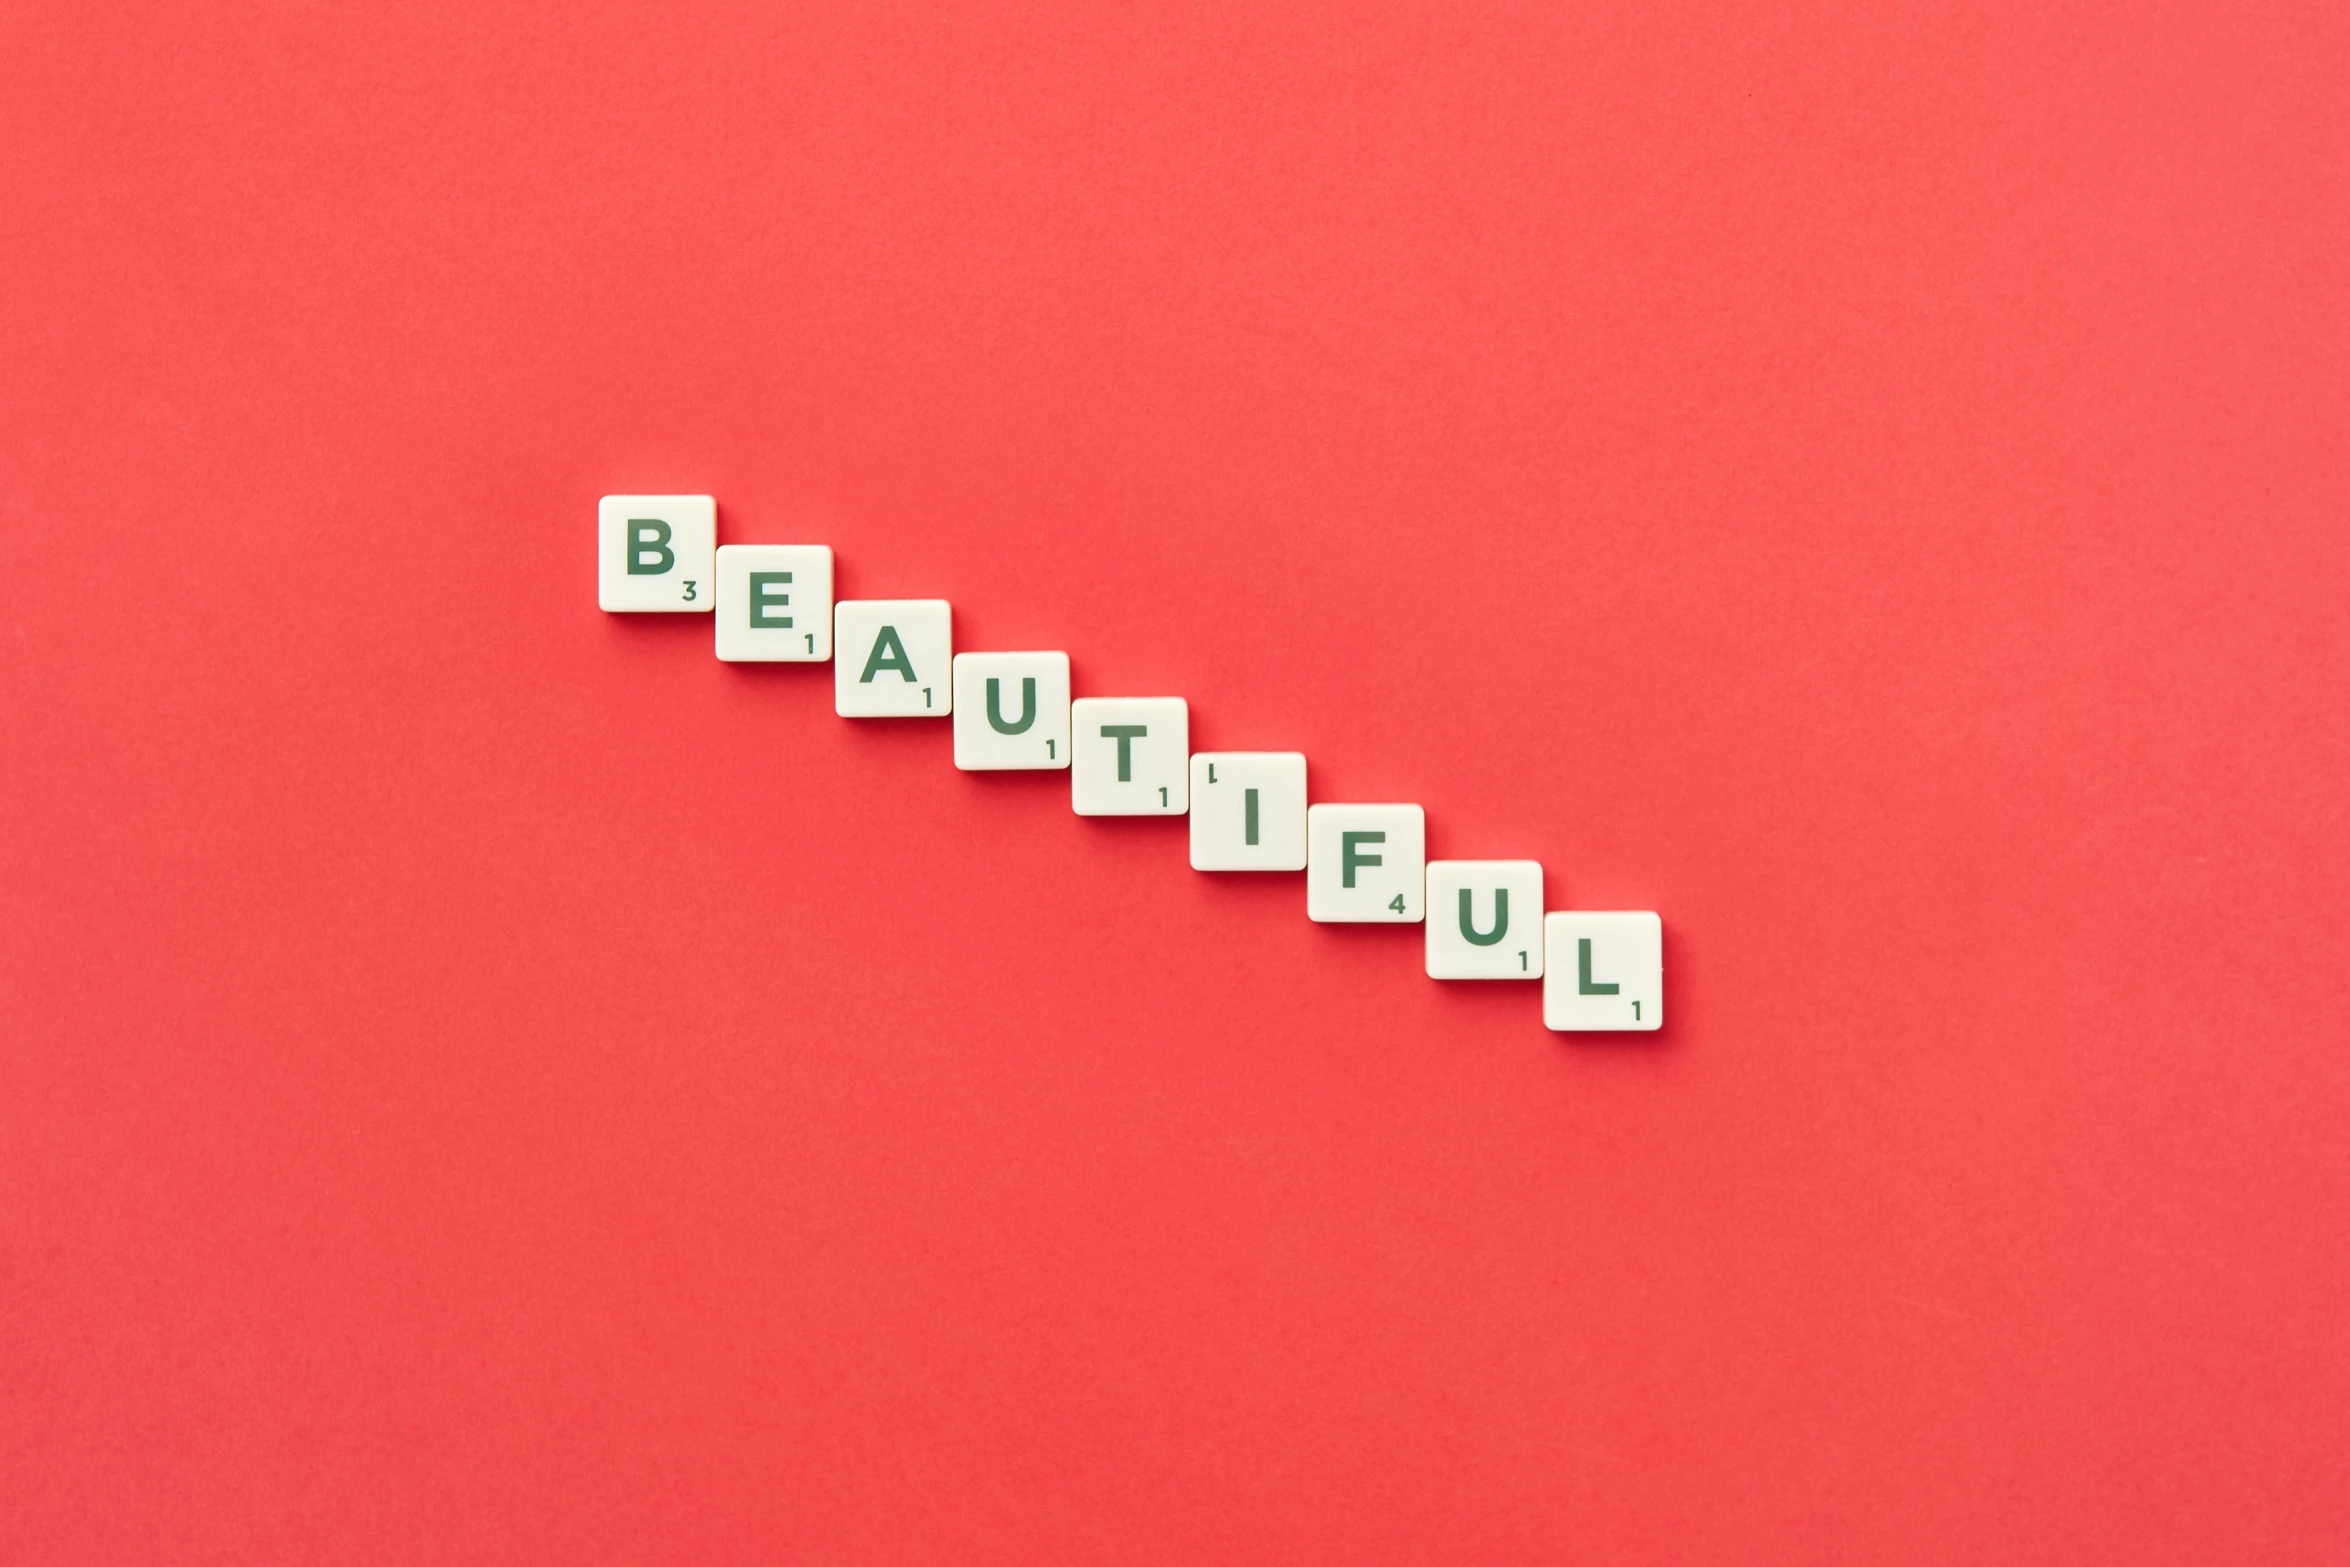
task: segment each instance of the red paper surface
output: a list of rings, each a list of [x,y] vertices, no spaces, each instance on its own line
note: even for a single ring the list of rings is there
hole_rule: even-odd
[[[441,5],[105,8],[16,0],[0,16],[0,723],[0,1557],[10,1561],[2339,1562],[2350,1550],[2350,941],[2350,521],[2350,14],[2339,5],[1322,7]],[[1668,1030],[1653,1040],[1551,1036],[1532,986],[1427,981],[1416,930],[1312,927],[1299,878],[1195,875],[1179,822],[1077,820],[1062,775],[958,775],[944,724],[839,721],[827,669],[720,666],[707,621],[595,610],[595,497],[714,492],[724,540],[832,543],[846,596],[947,595],[962,647],[1067,647],[1080,693],[1187,696],[1199,748],[1301,748],[1318,798],[1421,801],[1437,856],[1541,858],[1554,906],[1657,908],[1667,921]]]

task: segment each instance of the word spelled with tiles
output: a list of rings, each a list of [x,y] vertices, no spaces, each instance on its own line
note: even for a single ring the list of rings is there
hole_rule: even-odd
[[[836,600],[831,549],[821,545],[716,545],[716,502],[708,495],[605,496],[598,505],[599,605],[608,612],[711,612],[718,659],[739,662],[832,662],[836,712],[847,718],[951,718],[954,766],[964,770],[1067,769],[1074,812],[1086,816],[1189,816],[1190,865],[1201,872],[1305,872],[1307,918],[1318,923],[1423,923],[1426,974],[1440,980],[1540,980],[1543,1023],[1558,1031],[1652,1031],[1662,1027],[1662,922],[1654,911],[1545,911],[1544,867],[1529,859],[1428,861],[1423,808],[1403,803],[1308,803],[1306,758],[1298,752],[1190,752],[1188,702],[1182,697],[1075,697],[1065,651],[955,652],[951,606],[943,599]]]

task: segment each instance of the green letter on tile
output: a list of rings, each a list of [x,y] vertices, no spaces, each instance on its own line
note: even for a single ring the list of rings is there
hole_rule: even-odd
[[[630,575],[658,575],[668,573],[674,564],[674,554],[669,547],[672,531],[669,524],[659,519],[630,519],[627,524],[628,533],[626,571]]]
[[[910,660],[894,627],[886,624],[879,631],[859,683],[871,683],[882,670],[895,669],[910,685],[917,679]]]
[[[789,614],[774,615],[769,612],[789,605],[789,593],[769,591],[774,584],[788,584],[793,580],[791,571],[777,572],[753,572],[749,574],[749,627],[758,629],[790,628],[794,622]]]
[[[1036,717],[1036,683],[1034,677],[1022,677],[1023,711],[1017,722],[1007,722],[1000,714],[1000,680],[995,677],[988,677],[985,683],[986,715],[991,726],[996,732],[1007,735],[1015,735],[1028,731]]]
[[[1118,782],[1131,782],[1131,741],[1147,735],[1147,725],[1132,725],[1106,725],[1101,728],[1101,735],[1105,738],[1115,738],[1118,746]]]
[[[1508,894],[1506,888],[1496,888],[1495,893],[1496,922],[1490,933],[1480,933],[1475,926],[1472,913],[1472,891],[1465,887],[1460,889],[1458,906],[1460,931],[1463,937],[1474,946],[1489,946],[1497,944],[1503,937],[1508,927]]]

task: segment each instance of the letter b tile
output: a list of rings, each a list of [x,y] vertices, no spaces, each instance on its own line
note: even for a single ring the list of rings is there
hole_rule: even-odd
[[[715,502],[709,495],[603,496],[598,505],[598,592],[600,608],[609,612],[708,612],[714,604]]]
[[[1069,658],[1064,652],[987,652],[956,654],[953,659],[953,732],[955,765],[962,770],[1061,769],[1070,767],[1071,687]]]
[[[1426,972],[1437,979],[1539,979],[1544,975],[1543,872],[1539,862],[1527,860],[1429,862],[1427,869]]]
[[[1423,918],[1425,888],[1425,820],[1421,806],[1406,804],[1315,804],[1308,809],[1308,917],[1317,922],[1417,922]]]

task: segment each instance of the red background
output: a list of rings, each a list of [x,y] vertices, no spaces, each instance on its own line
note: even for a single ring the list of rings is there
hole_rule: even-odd
[[[0,21],[0,463],[6,534],[0,977],[0,1555],[10,1560],[2339,1561],[2350,1547],[2350,1066],[2346,1066],[2350,28],[2340,5],[1267,7],[301,6],[121,11],[15,0]],[[591,542],[600,492],[710,490],[725,540],[831,542],[848,596],[948,595],[962,647],[1067,647],[1081,693],[1186,695],[1199,748],[1302,748],[1319,798],[1420,800],[1438,856],[1539,856],[1556,906],[1658,908],[1667,922],[1669,1029],[1651,1040],[1551,1036],[1532,986],[1431,983],[1413,931],[1311,927],[1297,878],[1194,875],[1180,822],[1076,820],[1061,776],[960,776],[944,724],[838,721],[827,668],[721,667],[707,620],[599,614]]]

